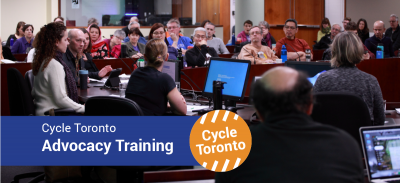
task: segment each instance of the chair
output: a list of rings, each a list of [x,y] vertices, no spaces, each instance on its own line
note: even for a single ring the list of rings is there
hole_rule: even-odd
[[[30,89],[26,80],[25,81],[21,73],[15,68],[9,68],[7,71],[7,82],[9,98],[10,114],[12,116],[35,116],[35,107],[33,102],[33,98],[31,94],[31,89]],[[77,113],[71,108],[66,108],[64,109],[55,109],[54,111],[55,115],[59,116],[75,114]],[[47,112],[44,114],[46,115],[49,113]]]
[[[346,92],[321,92],[315,94],[315,102],[311,117],[312,117],[314,121],[329,125],[334,126],[343,130],[349,133],[359,143],[361,149],[361,141],[359,133],[359,128],[363,126],[372,126],[372,124],[368,108],[365,102],[358,96],[354,94]]]
[[[125,98],[116,97],[110,96],[96,96],[88,99],[85,104],[85,115],[88,116],[142,116],[144,115],[141,109],[137,103],[129,99]]]
[[[35,108],[33,103],[33,99],[30,92],[29,88],[21,73],[15,68],[9,68],[7,71],[7,81],[9,98],[10,114],[12,116],[34,116],[35,114]]]
[[[32,72],[32,70],[30,70],[26,72],[25,75],[25,80],[28,86],[30,92],[31,90],[32,92],[34,80],[34,76]]]

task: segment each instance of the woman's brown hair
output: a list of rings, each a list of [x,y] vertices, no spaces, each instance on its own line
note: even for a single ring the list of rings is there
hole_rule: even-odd
[[[83,50],[83,53],[90,53],[91,51],[92,45],[90,33],[84,28],[79,28],[79,30],[81,30],[84,34],[88,34],[89,36],[89,44],[86,50]]]
[[[148,41],[145,48],[145,52],[144,56],[148,62],[148,65],[156,68],[160,67],[162,64],[167,58],[167,46],[163,40],[159,39],[152,39]]]
[[[149,40],[153,39],[153,35],[154,31],[160,28],[161,27],[163,27],[164,33],[165,35],[166,31],[164,25],[160,23],[155,23],[151,28],[148,38],[148,40]],[[165,37],[165,40],[164,40],[167,45],[169,45],[169,43],[167,39],[167,37]]]
[[[32,67],[33,75],[37,75],[42,64],[44,62],[43,66],[42,71],[46,68],[49,63],[55,56],[58,48],[57,49],[56,43],[61,41],[62,37],[66,34],[66,28],[62,23],[52,22],[42,27],[36,36],[35,39],[39,39],[36,45],[35,55],[32,63]]]
[[[19,33],[19,29],[26,24],[25,22],[21,21],[19,22],[18,23],[16,29],[16,35],[20,36]]]
[[[328,18],[324,18],[321,23],[320,31],[321,29],[321,32],[323,28],[323,24],[328,24],[329,28],[331,28],[331,26],[330,22]]]

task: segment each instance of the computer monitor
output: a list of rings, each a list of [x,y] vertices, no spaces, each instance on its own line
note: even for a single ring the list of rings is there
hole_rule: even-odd
[[[221,81],[225,82],[223,92],[222,92],[224,100],[232,100],[239,101],[243,100],[244,95],[246,88],[248,80],[251,64],[250,60],[242,60],[222,58],[212,57],[210,61],[203,91],[203,96],[212,97],[213,95],[213,81],[218,80],[216,81]]]
[[[171,77],[175,82],[176,86],[179,92],[180,90],[180,78],[179,61],[173,60],[169,60],[166,62],[164,62],[162,72],[165,73],[166,73],[171,76]]]
[[[313,77],[317,74],[325,70],[326,71],[332,69],[331,64],[328,62],[306,62],[290,61],[286,61],[285,64],[285,66],[293,68],[299,71],[302,71],[306,73],[309,77]]]

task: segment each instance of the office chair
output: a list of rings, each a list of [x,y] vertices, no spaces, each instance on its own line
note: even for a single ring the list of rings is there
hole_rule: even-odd
[[[15,68],[9,68],[7,71],[7,82],[9,98],[10,114],[12,116],[35,116],[35,107],[33,102],[33,98],[31,94],[31,90],[28,85],[27,81],[23,78],[22,74]],[[64,109],[55,109],[54,111],[55,115],[66,115],[77,114],[72,108],[66,108]]]
[[[31,90],[32,92],[34,80],[34,76],[32,72],[32,70],[30,70],[26,72],[25,75],[25,80],[28,86],[30,92]]]
[[[311,116],[314,121],[329,125],[334,126],[343,130],[350,134],[360,145],[361,149],[361,141],[359,133],[359,128],[363,126],[373,126],[370,116],[368,108],[366,104],[363,99],[356,95],[351,93],[345,92],[321,92],[315,94],[315,102],[313,110]]]
[[[129,99],[125,98],[116,97],[110,96],[96,96],[88,99],[85,104],[85,115],[88,116],[142,116],[144,115],[141,109],[137,103]]]

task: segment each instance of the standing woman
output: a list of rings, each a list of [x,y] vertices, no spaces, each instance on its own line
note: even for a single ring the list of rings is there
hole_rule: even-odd
[[[89,78],[99,79],[103,78],[106,74],[112,70],[112,67],[109,65],[106,66],[100,70],[97,67],[94,63],[93,61],[93,57],[92,57],[90,52],[92,47],[92,45],[89,32],[85,29],[83,28],[79,28],[84,34],[85,39],[84,42],[84,46],[82,50],[82,53],[79,53],[84,61],[84,68],[89,71]]]
[[[7,40],[6,45],[8,47],[10,47],[11,39],[11,38],[13,39],[13,43],[15,43],[17,40],[18,39],[24,36],[24,31],[22,30],[24,25],[25,25],[25,22],[21,21],[20,20],[17,25],[15,34],[10,35]]]
[[[144,57],[147,62],[147,66],[138,68],[131,74],[126,91],[126,97],[134,101],[139,105],[146,116],[159,116],[165,114],[169,105],[172,112],[179,115],[186,115],[187,109],[185,100],[176,87],[174,80],[166,73],[162,73],[163,63],[168,60],[167,46],[163,40],[157,39],[151,39],[146,44]]]
[[[319,31],[318,32],[317,38],[317,42],[319,42],[321,38],[327,34],[329,34],[331,30],[331,26],[330,22],[328,18],[324,18],[321,23],[321,27]]]
[[[32,64],[32,72],[35,77],[34,84],[32,91],[32,95],[34,99],[36,108],[36,115],[41,116],[47,111],[51,109],[69,108],[73,108],[77,113],[84,113],[84,106],[78,103],[78,98],[76,82],[72,73],[62,58],[62,54],[66,52],[67,47],[69,43],[66,28],[62,23],[49,23],[40,29],[36,39],[39,39],[36,46],[36,52]]]
[[[95,24],[91,24],[88,28],[87,30],[90,34],[92,47],[91,52],[93,59],[103,59],[107,57],[108,57],[109,54],[108,53],[110,49],[109,50],[109,46],[101,37],[101,31],[99,27]]]
[[[367,23],[368,22],[364,19],[362,18],[358,20],[357,25],[357,31],[358,35],[362,41],[363,44],[365,44],[366,38],[367,40],[370,36],[369,35],[369,29]]]
[[[28,53],[31,48],[32,48],[32,44],[34,39],[33,34],[34,29],[33,25],[29,24],[25,24],[23,27],[24,36],[17,40],[12,47],[11,52],[14,54],[23,54]]]
[[[171,46],[168,41],[166,37],[166,31],[164,25],[160,23],[155,23],[151,28],[148,38],[148,40],[155,39],[153,38],[164,40],[164,41],[168,47],[169,59],[172,60],[176,60],[178,55],[178,53],[177,49]]]

